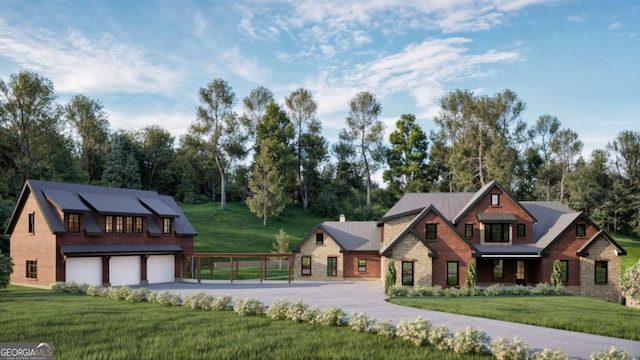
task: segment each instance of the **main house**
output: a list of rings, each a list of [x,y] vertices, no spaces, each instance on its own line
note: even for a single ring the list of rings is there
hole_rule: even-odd
[[[559,260],[563,284],[572,292],[617,301],[620,295],[621,255],[626,255],[626,251],[605,232],[601,230],[582,212],[576,212],[558,202],[519,202],[497,182],[493,181],[474,193],[407,193],[377,222],[326,222],[318,226],[306,236],[296,249],[296,275],[298,279],[321,280],[336,280],[361,278],[384,279],[389,261],[393,259],[397,276],[396,283],[408,286],[428,286],[457,287],[464,283],[469,263],[476,262],[478,284],[530,285],[550,281],[554,261]]]
[[[139,190],[32,180],[27,180],[21,193],[6,231],[10,236],[10,254],[14,264],[11,283],[46,287],[57,281],[69,281],[107,286],[172,282],[182,277],[182,253],[193,253],[193,238],[197,234],[171,196],[159,196],[156,192]]]

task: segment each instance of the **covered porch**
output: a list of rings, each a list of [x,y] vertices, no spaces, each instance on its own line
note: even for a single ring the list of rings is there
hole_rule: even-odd
[[[549,278],[545,278],[542,271],[543,261],[538,257],[507,257],[503,256],[487,257],[476,258],[477,272],[477,284],[481,286],[495,284],[531,286],[543,282],[549,282]]]

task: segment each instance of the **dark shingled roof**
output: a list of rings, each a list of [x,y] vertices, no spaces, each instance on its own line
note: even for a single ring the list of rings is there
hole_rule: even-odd
[[[91,255],[120,254],[138,254],[161,253],[165,254],[182,252],[184,250],[178,245],[159,244],[155,245],[60,245],[60,250],[63,255],[80,255],[84,256]]]
[[[7,234],[11,234],[23,205],[29,194],[33,194],[53,234],[65,233],[65,227],[57,213],[57,209],[69,212],[85,212],[85,232],[90,235],[99,235],[102,231],[89,211],[92,209],[100,214],[107,214],[151,216],[154,209],[160,212],[159,216],[175,217],[175,234],[180,235],[198,235],[171,196],[160,196],[153,191],[126,189],[98,186],[34,180],[28,180],[25,184],[6,231]],[[139,201],[141,197],[153,204],[150,211]],[[151,224],[150,230],[156,231]]]
[[[380,247],[380,230],[377,226],[377,222],[373,221],[351,221],[347,222],[329,221],[321,224],[319,227],[326,231],[338,244],[344,251],[378,251]]]

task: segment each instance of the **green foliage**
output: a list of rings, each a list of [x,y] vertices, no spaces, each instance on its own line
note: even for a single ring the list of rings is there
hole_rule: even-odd
[[[212,310],[213,306],[214,298],[210,295],[208,295],[202,292],[198,292],[185,296],[182,305],[189,308],[194,309],[208,310]]]
[[[11,257],[6,256],[0,252],[0,288],[6,288],[10,281],[10,275],[13,271],[13,265]]]
[[[287,312],[290,306],[289,300],[283,299],[273,303],[266,308],[265,315],[266,317],[275,320],[282,320],[287,319]]]
[[[369,317],[365,313],[361,312],[362,313],[351,313],[348,318],[347,325],[351,330],[358,332],[372,332],[372,326],[376,320]]]
[[[321,325],[326,326],[341,326],[346,323],[345,319],[346,315],[342,309],[335,306],[333,306],[328,308],[321,310],[319,314],[313,319],[312,323]]]
[[[89,286],[88,284],[79,284],[75,282],[55,282],[51,287],[52,290],[56,292],[72,294],[86,294],[87,290],[88,290]]]
[[[489,349],[496,360],[528,360],[529,345],[517,337],[514,337],[511,343],[506,337],[500,336],[491,342]]]
[[[464,289],[468,289],[471,290],[476,289],[477,285],[477,270],[476,263],[475,261],[471,261],[468,266],[467,272],[464,285],[463,286]]]
[[[630,360],[629,355],[626,351],[619,349],[612,345],[611,347],[601,352],[597,353],[591,354],[589,358],[591,360]]]
[[[265,306],[256,298],[245,298],[247,299],[233,298],[233,311],[237,314],[243,316],[260,316],[264,314],[265,310]]]
[[[387,271],[385,275],[385,286],[384,290],[386,295],[392,296],[392,289],[395,285],[396,281],[396,273],[395,264],[393,260],[389,260],[387,267]]]
[[[555,260],[553,263],[553,267],[551,276],[550,280],[551,286],[562,286],[561,271],[560,260]]]
[[[430,321],[420,316],[413,320],[402,319],[398,324],[396,332],[396,336],[412,343],[417,346],[425,346],[429,345],[429,336],[431,329],[431,325]]]
[[[552,349],[546,348],[540,351],[536,352],[530,355],[531,360],[568,360],[570,359],[562,350],[558,349]]]
[[[640,259],[636,264],[627,268],[622,277],[621,282],[621,289],[626,297],[632,302],[632,305],[640,302]]]
[[[282,175],[276,164],[272,158],[267,146],[263,145],[260,149],[255,160],[253,170],[249,182],[249,186],[252,194],[246,201],[252,213],[263,219],[263,226],[267,225],[267,218],[277,216],[285,209],[285,190],[282,186]]]
[[[117,133],[112,136],[110,150],[106,157],[105,168],[101,178],[104,184],[108,186],[123,188],[140,189],[141,185],[139,165],[135,156],[135,144],[129,135],[125,133]]]
[[[467,327],[456,332],[453,338],[452,347],[454,352],[460,354],[483,354],[487,352],[490,339],[488,335],[479,328],[473,327]]]
[[[319,313],[319,308],[314,308],[310,310],[309,306],[305,304],[300,300],[288,306],[286,314],[286,318],[292,321],[297,322],[307,321],[308,322],[313,322]]]

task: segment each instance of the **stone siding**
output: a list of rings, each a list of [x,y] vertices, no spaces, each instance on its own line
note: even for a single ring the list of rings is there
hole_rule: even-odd
[[[429,256],[429,249],[412,234],[408,234],[397,243],[392,250],[391,258],[394,262],[396,270],[396,285],[401,284],[402,274],[402,261],[414,261],[414,286],[432,286],[432,260]],[[387,268],[387,264],[385,260],[384,267],[384,273],[386,274]]]
[[[307,238],[303,239],[300,248],[300,252],[296,254],[294,262],[296,279],[303,280],[312,280],[329,281],[344,280],[344,257],[338,244],[325,232],[323,236],[323,245],[316,244],[316,234],[319,232],[312,232]],[[311,256],[311,275],[301,275],[301,260],[303,256]],[[337,276],[327,276],[327,267],[328,257],[337,257]]]
[[[588,249],[588,257],[580,257],[581,277],[580,293],[583,295],[596,297],[619,303],[621,295],[620,287],[621,271],[621,260],[616,252],[617,248],[603,237],[599,237]],[[607,268],[607,284],[595,284],[595,261],[608,261]]]
[[[414,220],[417,214],[413,215],[406,216],[399,218],[390,220],[384,223],[383,228],[383,236],[381,249],[383,249],[394,240],[395,240],[398,235],[407,228],[408,225]]]

